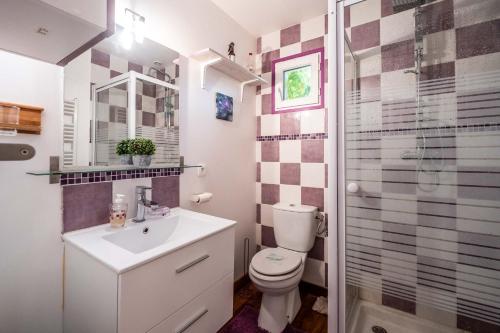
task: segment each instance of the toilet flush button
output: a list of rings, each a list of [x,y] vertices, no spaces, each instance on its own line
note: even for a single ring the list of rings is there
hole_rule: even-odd
[[[360,189],[358,184],[353,182],[352,182],[347,185],[347,191],[350,193],[357,193],[359,190]]]

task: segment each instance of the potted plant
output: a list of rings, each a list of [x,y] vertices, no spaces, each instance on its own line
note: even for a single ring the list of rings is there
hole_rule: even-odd
[[[117,155],[120,156],[120,160],[121,164],[130,165],[132,164],[132,155],[130,154],[129,147],[130,139],[125,139],[120,141],[117,145],[115,150]]]
[[[144,138],[137,138],[135,139],[131,139],[128,146],[129,153],[132,154],[133,165],[137,167],[148,167],[151,163],[152,156],[155,152],[156,148],[152,140]]]

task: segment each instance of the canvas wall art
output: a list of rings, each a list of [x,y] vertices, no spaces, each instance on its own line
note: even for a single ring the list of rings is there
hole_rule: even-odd
[[[224,94],[216,92],[216,118],[219,119],[229,121],[233,121],[233,98]]]

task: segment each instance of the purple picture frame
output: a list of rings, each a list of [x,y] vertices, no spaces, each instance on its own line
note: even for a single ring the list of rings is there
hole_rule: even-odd
[[[272,61],[272,81],[271,108],[272,114],[280,114],[285,113],[319,109],[323,109],[325,105],[324,96],[325,98],[324,89],[325,78],[324,65],[325,61],[324,56],[324,47],[318,48],[307,51],[293,55],[277,59]],[[320,94],[320,104],[312,106],[306,106],[294,108],[289,109],[281,111],[276,111],[275,99],[276,67],[276,63],[282,62],[301,57],[309,55],[315,53],[320,53],[320,84],[319,88]]]

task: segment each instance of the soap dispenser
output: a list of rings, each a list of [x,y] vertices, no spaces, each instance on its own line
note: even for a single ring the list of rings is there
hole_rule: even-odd
[[[113,202],[110,206],[110,214],[109,219],[111,227],[116,228],[123,227],[125,223],[126,219],[127,212],[128,206],[125,200],[125,195],[121,194],[115,194]]]

